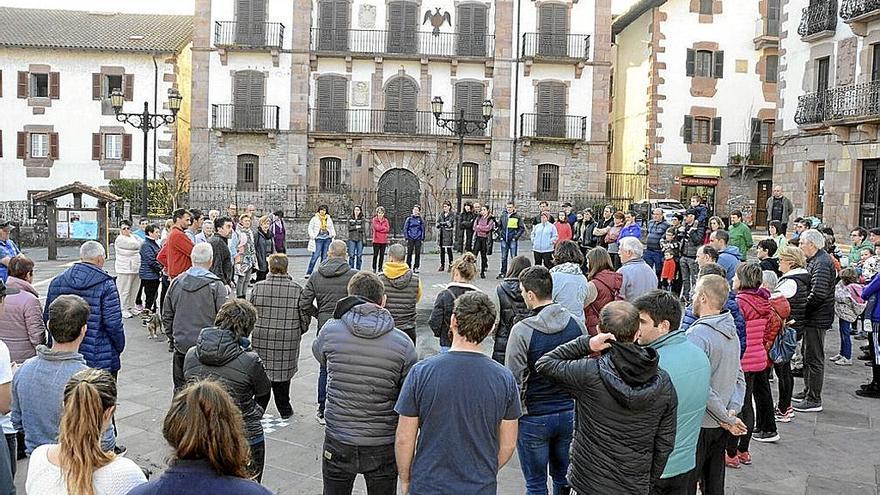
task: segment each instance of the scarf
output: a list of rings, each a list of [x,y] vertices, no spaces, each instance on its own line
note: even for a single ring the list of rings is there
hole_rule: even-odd
[[[328,229],[328,215],[325,214],[323,215],[319,213],[316,215],[318,215],[320,222],[320,230],[323,231],[327,231]]]

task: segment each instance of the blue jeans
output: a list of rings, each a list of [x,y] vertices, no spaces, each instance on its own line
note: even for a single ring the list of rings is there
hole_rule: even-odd
[[[306,274],[311,275],[314,269],[314,267],[319,258],[321,262],[326,261],[329,246],[332,241],[330,238],[320,238],[315,240],[315,250],[311,256]]]
[[[840,355],[847,359],[852,359],[852,350],[851,331],[852,323],[839,318],[840,347]]]
[[[643,256],[644,261],[655,270],[658,280],[659,280],[661,276],[662,268],[664,261],[664,257],[662,252],[658,250],[654,250],[646,249]]]
[[[508,253],[512,259],[517,256],[518,246],[518,239],[512,239],[508,241],[502,239],[501,246],[501,256],[502,254],[500,273],[505,277],[508,269]]]
[[[572,440],[574,424],[574,410],[540,416],[524,415],[519,420],[519,430],[517,442],[517,450],[522,470],[526,481],[527,495],[544,495],[548,493],[547,482],[548,464],[553,483],[553,495],[559,495],[562,489],[568,486],[566,475],[569,464],[569,451]]]
[[[350,267],[353,269],[360,270],[362,265],[363,241],[359,241],[349,240],[347,243],[349,258],[348,262]]]

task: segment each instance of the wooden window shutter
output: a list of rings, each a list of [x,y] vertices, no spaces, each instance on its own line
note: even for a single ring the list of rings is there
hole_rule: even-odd
[[[696,52],[692,49],[687,49],[686,70],[686,77],[693,77],[695,74],[695,56]]]
[[[721,145],[721,117],[715,117],[712,121],[712,145]]]
[[[28,132],[17,132],[17,138],[16,157],[19,159],[25,159],[27,155],[27,150]]]
[[[761,142],[762,136],[761,132],[762,124],[761,120],[756,118],[751,118],[751,133],[750,142],[753,144],[760,144]]]
[[[49,158],[53,160],[59,159],[59,138],[57,132],[53,132],[48,134],[49,144]]]
[[[132,134],[122,134],[122,161],[131,161],[132,157]]]
[[[3,155],[3,147],[2,134],[2,130],[0,130],[0,157],[4,156]]]
[[[19,71],[17,78],[17,98],[28,98],[28,79],[29,73],[25,71]]]
[[[2,97],[2,86],[3,88],[2,81],[2,70],[0,70],[0,97]]]
[[[124,87],[123,91],[124,95],[124,101],[133,101],[133,97],[134,75],[132,74],[124,74],[123,79],[124,77]]]
[[[717,79],[719,78],[723,78],[724,56],[724,51],[714,51],[713,56],[714,62],[713,77]]]
[[[50,99],[60,99],[60,73],[56,72],[49,72],[49,95]]]
[[[102,153],[103,137],[101,133],[92,133],[91,160],[97,161],[101,160]]]
[[[685,115],[684,118],[683,139],[684,143],[689,144],[693,143],[693,117],[689,115]]]
[[[102,83],[103,75],[100,73],[92,73],[92,100],[102,100]]]

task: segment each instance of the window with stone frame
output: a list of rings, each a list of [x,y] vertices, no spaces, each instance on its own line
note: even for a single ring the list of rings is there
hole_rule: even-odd
[[[30,73],[30,97],[41,98],[49,98],[49,75],[44,73]]]
[[[92,99],[108,101],[113,91],[118,90],[122,93],[125,101],[133,101],[134,75],[125,73],[123,67],[102,67],[102,72],[92,74]]]
[[[709,144],[710,138],[711,121],[707,118],[701,118],[699,117],[694,119],[693,143],[698,143]]]
[[[702,15],[713,15],[713,0],[699,0],[699,13]]]
[[[712,73],[712,52],[707,50],[697,50],[695,56],[695,77],[711,77]]]
[[[698,116],[684,115],[683,138],[685,144],[702,144],[721,145],[721,117],[716,117]]]
[[[702,49],[698,50],[694,49],[687,49],[686,56],[686,76],[691,77],[697,77],[714,78],[718,79],[723,77],[724,56],[724,52],[720,50],[715,51]]]
[[[460,185],[462,196],[467,197],[477,197],[478,193],[478,183],[479,165],[475,163],[466,162],[462,164],[462,169],[460,181]]]
[[[47,158],[49,155],[49,138],[47,133],[32,133],[30,136],[30,157],[35,158]]]
[[[60,99],[60,74],[57,72],[52,72],[48,70],[47,66],[38,66],[41,70],[25,71],[19,71],[17,82],[17,97],[24,99],[30,98],[43,99]]]
[[[25,126],[25,130],[17,133],[16,148],[16,158],[24,160],[33,159],[44,160],[42,159],[57,160],[59,157],[59,140],[58,133],[51,130],[52,126]],[[28,129],[28,127],[37,127],[40,129]]]
[[[252,154],[242,154],[237,156],[237,175],[236,180],[237,190],[242,191],[257,191],[259,184],[258,176],[259,172],[259,157]]]
[[[104,155],[106,159],[113,160],[122,160],[122,134],[104,134]]]
[[[120,128],[113,128],[103,129],[102,127],[101,132],[93,133],[91,143],[91,156],[92,160],[102,162],[124,162],[131,161],[132,157],[132,135],[124,133]]]
[[[766,57],[765,70],[765,76],[764,80],[768,83],[777,83],[778,79],[778,65],[779,59],[778,55],[769,55]]]
[[[540,201],[557,201],[559,194],[559,166],[552,164],[542,164],[538,166],[537,179],[537,199]]]
[[[319,181],[319,188],[320,192],[334,192],[339,190],[342,180],[341,159],[334,157],[327,157],[320,160]]]

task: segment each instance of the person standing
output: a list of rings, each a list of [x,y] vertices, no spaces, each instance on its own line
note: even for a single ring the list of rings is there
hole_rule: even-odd
[[[286,254],[286,245],[287,241],[286,234],[286,230],[284,222],[284,214],[283,210],[276,210],[273,214],[271,226],[271,231],[273,240],[274,252],[279,253]]]
[[[569,311],[574,319],[584,325],[584,303],[588,289],[588,282],[581,268],[584,262],[579,248],[574,241],[566,241],[557,245],[553,256],[554,266],[549,270],[552,280],[552,301]]]
[[[837,365],[842,366],[852,366],[852,328],[866,308],[866,303],[862,297],[864,286],[860,284],[858,275],[853,268],[844,268],[839,275],[839,280],[835,287],[835,317],[838,318],[840,341],[839,353],[828,359]]]
[[[617,300],[605,306],[600,316],[599,334],[593,337],[581,336],[546,353],[533,366],[538,373],[575,397],[578,419],[571,448],[568,481],[574,491],[587,494],[648,493],[662,474],[675,444],[677,400],[675,390],[668,374],[659,367],[658,353],[654,348],[640,346],[634,342],[639,330],[639,313],[631,303]],[[592,354],[606,350],[599,358],[589,358]]]
[[[230,204],[227,208],[226,215],[233,220],[234,225],[233,226],[233,230],[237,230],[237,220],[239,216],[236,204]]]
[[[547,201],[539,201],[539,211],[537,215],[533,218],[532,223],[532,227],[536,226],[542,222],[541,218],[545,212],[547,213],[547,217],[550,223],[555,223],[555,219],[549,210],[549,205]]]
[[[389,260],[382,268],[382,272],[379,276],[384,285],[387,301],[385,307],[392,315],[396,328],[402,331],[416,344],[416,324],[417,312],[416,307],[422,296],[422,287],[420,279],[405,263],[405,247],[399,244],[393,244],[388,251]],[[452,263],[450,259],[450,271]]]
[[[548,352],[583,335],[584,327],[567,308],[553,302],[554,280],[551,273],[541,265],[527,269],[520,274],[521,293],[530,313],[511,328],[506,350],[505,365],[513,374],[521,393],[523,415],[519,419],[517,449],[528,495],[547,493],[547,479],[548,465],[553,484],[553,493],[559,493],[569,489],[566,479],[574,424],[574,401],[568,393],[543,375],[532,372],[538,359]],[[577,249],[575,243],[564,243],[573,247]],[[583,277],[578,269],[578,276]]]
[[[215,228],[213,220],[204,220],[202,223],[202,228],[200,233],[195,236],[195,244],[202,243],[206,243],[213,236],[215,232]]]
[[[644,260],[655,272],[658,278],[660,278],[664,262],[664,255],[660,244],[665,238],[666,232],[670,226],[665,220],[662,208],[655,208],[652,212],[652,219],[648,222],[647,229],[646,249],[644,255]]]
[[[746,261],[750,249],[752,248],[753,240],[750,227],[742,221],[742,211],[736,210],[730,213],[730,218],[731,224],[728,231],[730,239],[729,244],[738,248],[740,253],[740,257],[741,261]]]
[[[499,321],[496,327],[492,357],[497,363],[505,364],[505,355],[510,332],[514,324],[528,316],[530,310],[523,299],[520,287],[519,277],[522,272],[533,265],[527,256],[520,255],[513,258],[505,278],[499,284],[496,288],[496,292],[499,303]]]
[[[517,256],[518,250],[518,242],[525,230],[522,220],[519,215],[513,202],[506,203],[506,211],[502,214],[500,222],[501,245],[501,267],[497,279],[502,279],[508,270],[508,257],[512,258]]]
[[[360,270],[362,265],[363,250],[365,231],[365,221],[363,212],[361,206],[353,206],[352,215],[348,220],[348,239],[347,246],[349,258],[348,257],[349,266],[356,270]]]
[[[550,214],[546,212],[542,212],[540,216],[540,222],[532,228],[531,237],[535,266],[542,265],[549,269],[553,267],[552,257],[558,235],[557,231],[552,222]]]
[[[191,242],[194,244],[196,243],[196,236],[201,233],[202,225],[204,218],[201,210],[197,209],[190,209],[189,212],[191,217],[191,221],[188,227],[184,231],[184,232]]]
[[[209,270],[220,279],[224,286],[229,287],[229,293],[232,293],[234,286],[234,267],[228,246],[233,233],[233,223],[231,219],[227,217],[221,217],[216,220],[217,230],[216,234],[209,239],[209,244],[212,248],[212,264]]]
[[[327,259],[330,243],[336,238],[336,231],[333,222],[326,205],[320,205],[318,210],[309,222],[308,229],[309,239],[308,250],[312,253],[306,273],[306,278],[310,277],[318,260],[322,263]]]
[[[385,216],[385,207],[379,206],[376,210],[376,215],[372,218],[371,223],[373,237],[372,244],[373,248],[372,267],[374,273],[379,273],[383,266],[384,262],[385,252],[388,245],[388,235],[391,229],[389,220]]]
[[[573,207],[570,202],[566,202],[562,204],[563,210],[566,216],[566,220],[569,225],[573,227],[575,222],[577,221],[577,214],[573,211]]]
[[[480,215],[474,222],[474,230],[475,234],[473,255],[480,255],[481,267],[480,274],[481,278],[486,278],[486,273],[488,266],[489,243],[495,224],[486,206],[482,206],[480,210]]]
[[[170,280],[189,269],[191,265],[190,257],[194,244],[188,237],[185,232],[191,222],[191,214],[186,210],[181,208],[172,212],[172,220],[173,224],[166,239],[162,245],[159,253],[156,258],[165,268]]]
[[[473,252],[473,223],[477,216],[473,209],[473,204],[468,201],[463,204],[463,211],[460,213],[458,221],[459,236],[458,243],[458,253],[469,252]]]
[[[262,216],[258,222],[259,226],[254,235],[256,282],[265,280],[269,271],[268,262],[268,257],[274,252],[274,241],[271,229],[271,220],[269,216]]]
[[[556,246],[563,242],[571,240],[573,238],[572,225],[568,223],[567,216],[563,210],[557,217],[554,226],[556,228],[557,234]]]
[[[144,303],[145,312],[150,313],[157,313],[158,307],[156,304],[163,267],[157,260],[157,256],[160,250],[157,242],[160,232],[156,225],[150,224],[143,229],[146,237],[140,248],[140,265],[138,274],[144,291],[145,300]]]
[[[783,195],[782,187],[776,184],[773,188],[771,197],[767,201],[765,206],[768,213],[768,221],[777,221],[782,224],[783,230],[787,229],[788,222],[794,210],[791,200]]]
[[[656,273],[643,259],[643,246],[640,240],[634,237],[626,237],[619,241],[619,251],[622,264],[618,271],[623,277],[623,283],[621,289],[621,296],[627,301],[631,301],[657,287],[658,281]]]
[[[270,272],[264,280],[256,283],[248,299],[257,311],[257,322],[251,335],[253,348],[262,360],[262,364],[270,381],[276,407],[283,420],[292,417],[293,411],[290,401],[290,381],[297,372],[302,335],[309,329],[310,317],[301,311],[302,289],[288,274],[288,259],[286,254],[276,253],[269,256],[267,263]],[[269,397],[265,396],[265,401],[259,404],[266,411]]]
[[[786,230],[779,221],[770,221],[768,228],[768,237],[776,242],[777,246],[777,251],[783,247],[788,245],[788,241],[786,237]],[[776,257],[778,258],[778,253]]]
[[[145,217],[141,217],[138,222],[138,226],[132,228],[132,234],[137,237],[143,242],[146,238],[145,228],[149,224],[149,220]]]
[[[313,342],[312,350],[315,357],[328,373],[327,399],[325,412],[326,424],[322,461],[322,477],[325,494],[351,494],[357,474],[363,473],[370,495],[395,495],[397,491],[397,467],[395,461],[394,441],[398,418],[393,408],[410,368],[418,361],[413,342],[402,332],[395,328],[393,316],[383,307],[386,301],[384,285],[375,274],[363,272],[354,275],[348,285],[348,296],[338,302],[332,319]]]
[[[12,423],[10,414],[12,403],[11,383],[13,379],[13,369],[9,351],[4,342],[0,341],[0,422],[4,436],[6,448],[0,447],[0,489],[4,493],[15,494],[14,478],[16,471],[16,459],[19,452],[24,452],[23,446],[19,449],[18,438],[24,439],[22,434],[17,433]],[[0,320],[5,317],[6,297],[21,294],[20,290],[16,288],[7,288],[4,283],[0,280]]]
[[[448,265],[450,270],[453,260],[452,250],[453,251],[456,216],[451,212],[452,206],[449,201],[444,201],[442,209],[444,210],[437,216],[436,227],[438,230],[438,243],[440,250],[440,266],[438,270],[440,272],[446,271]]]
[[[854,267],[859,263],[862,250],[867,248],[874,252],[875,246],[871,241],[867,239],[868,235],[868,231],[862,227],[857,227],[850,232],[850,238],[852,245],[848,257],[849,262],[848,266]]]
[[[731,285],[737,268],[742,262],[741,252],[737,246],[728,244],[730,239],[729,232],[722,230],[718,230],[710,233],[710,245],[718,254],[717,263],[725,269],[728,281]]]
[[[737,334],[740,338],[741,346],[741,351],[744,352],[745,346],[745,335],[746,329],[745,324],[745,320],[740,310],[736,300],[736,291],[730,290],[728,294],[728,298],[724,305],[723,310],[729,312],[734,320]],[[726,273],[725,269],[715,262],[709,262],[702,265],[698,275],[698,279],[707,275],[717,275],[726,278]],[[686,331],[699,318],[695,315],[692,303],[686,307],[684,316],[681,322],[681,329]]]
[[[756,254],[762,270],[772,272],[778,277],[782,275],[779,270],[778,259],[776,253],[778,249],[774,240],[770,238],[760,240],[756,247]]]
[[[345,242],[335,239],[328,248],[328,259],[319,266],[316,274],[307,281],[303,290],[300,308],[303,314],[317,318],[317,335],[319,335],[327,321],[332,319],[337,302],[348,296],[347,288],[349,282],[356,272],[347,264],[347,255]],[[326,395],[327,373],[326,368],[322,366],[319,373],[317,392],[317,405],[316,420],[323,426]]]
[[[228,300],[218,311],[213,327],[206,328],[200,333],[198,343],[187,351],[183,369],[186,382],[208,379],[213,379],[221,382],[235,402],[241,412],[247,439],[251,453],[249,469],[252,479],[261,482],[265,457],[265,438],[261,421],[264,411],[260,404],[268,402],[271,389],[271,385],[258,355],[251,349],[242,347],[242,340],[253,332],[257,316],[255,308],[245,300],[237,298]]]
[[[625,216],[622,212],[618,211],[611,214],[611,223],[594,231],[595,234],[602,236],[602,245],[606,247],[607,251],[611,258],[615,269],[619,268],[621,264],[619,256],[619,246],[618,241],[620,233],[624,225]]]
[[[256,265],[256,261],[254,237],[251,227],[252,220],[250,216],[245,214],[240,217],[237,232],[239,240],[238,251],[238,256],[235,260],[234,266],[235,278],[236,294],[238,298],[245,298],[253,269]]]
[[[412,214],[405,220],[403,228],[404,234],[404,238],[407,244],[407,251],[406,260],[408,265],[413,269],[414,273],[419,273],[420,261],[422,244],[425,238],[426,229],[424,221],[421,216],[421,209],[419,205],[415,205],[412,209]],[[415,264],[413,264],[413,254],[415,257]]]
[[[437,295],[429,321],[429,325],[435,336],[439,338],[440,352],[444,353],[448,351],[452,343],[452,336],[450,332],[450,324],[453,313],[455,300],[462,295],[471,291],[480,291],[472,283],[476,275],[476,257],[471,253],[467,252],[454,261],[452,267],[452,282]]]
[[[641,241],[641,227],[637,221],[637,217],[635,213],[631,211],[627,211],[624,215],[624,225],[618,237],[618,242],[627,237],[633,237]]]
[[[492,493],[497,492],[497,473],[509,460],[514,452],[517,436],[517,421],[521,415],[520,395],[511,372],[481,352],[481,344],[491,332],[495,322],[496,308],[486,294],[474,291],[461,295],[455,302],[449,324],[452,340],[450,351],[415,364],[407,376],[394,409],[400,415],[395,438],[396,457],[402,492],[417,495],[440,493],[459,494]]]
[[[825,250],[825,236],[817,230],[810,229],[803,232],[799,239],[799,246],[806,257],[806,268],[811,278],[810,290],[807,300],[807,307],[804,319],[802,351],[803,349],[803,363],[804,391],[792,396],[797,403],[793,408],[796,412],[821,412],[825,362],[824,346],[825,334],[832,326],[834,315],[834,283],[836,274],[831,257]]]
[[[706,495],[723,495],[725,487],[725,462],[726,446],[731,434],[737,436],[745,434],[747,430],[746,425],[736,416],[742,408],[745,394],[745,379],[740,364],[740,343],[733,318],[728,311],[722,311],[730,290],[725,278],[718,275],[707,275],[698,279],[694,289],[693,300],[694,312],[698,318],[686,332],[688,340],[702,350],[709,359],[711,369],[709,398],[703,419],[697,445],[695,466],[688,488],[689,495],[696,495],[698,481],[702,493]]]
[[[592,234],[597,224],[594,219],[592,210],[588,208],[582,212],[574,226],[573,238],[578,244],[585,259],[589,250],[596,246],[596,237]]]
[[[593,249],[588,253],[587,262],[589,269],[587,276],[588,281],[587,292],[584,302],[585,325],[589,335],[596,335],[598,331],[599,317],[603,308],[609,303],[616,300],[622,300],[621,291],[623,280],[623,275],[615,271],[610,256],[604,248],[598,247]]]
[[[779,265],[782,275],[779,279],[774,296],[778,295],[787,299],[790,306],[790,313],[789,317],[790,325],[798,335],[803,335],[807,306],[807,299],[810,292],[811,278],[810,274],[806,269],[806,260],[802,250],[792,246],[786,246],[778,250],[779,258]],[[789,423],[794,417],[794,410],[791,405],[794,382],[791,359],[774,363],[774,370],[778,380],[778,397],[775,418],[777,422]]]
[[[36,347],[47,343],[47,329],[42,317],[42,311],[37,290],[33,285],[33,278],[34,262],[24,255],[18,255],[9,262],[9,275],[6,282],[6,290],[5,309],[0,316],[0,339],[7,347],[12,362],[21,363],[36,355]]]
[[[668,373],[675,389],[677,400],[675,444],[660,479],[655,482],[651,493],[655,495],[674,495],[686,493],[696,462],[696,450],[703,416],[705,412],[709,394],[711,368],[707,356],[685,337],[685,331],[678,328],[682,315],[680,303],[677,298],[667,291],[655,289],[637,298],[633,303],[640,314],[638,344],[656,349],[660,368]]]
[[[688,303],[691,299],[691,295],[692,289],[695,285],[699,269],[696,260],[697,249],[702,246],[705,229],[696,219],[697,211],[692,208],[686,211],[685,222],[681,228],[683,240],[682,243],[681,269],[682,283],[681,298]]]
[[[14,241],[9,237],[11,232],[15,227],[11,221],[7,220],[0,223],[0,280],[6,282],[8,275],[8,265],[12,258],[22,253]]]
[[[131,223],[123,219],[120,224],[119,234],[113,243],[114,247],[115,260],[116,282],[119,295],[123,318],[127,319],[139,313],[136,308],[135,299],[139,285],[140,253],[141,241],[131,233]]]
[[[184,361],[187,352],[197,344],[201,330],[212,326],[220,309],[227,299],[227,290],[220,278],[208,269],[212,266],[212,246],[205,244],[199,244],[193,249],[191,268],[173,280],[162,308],[162,318],[163,328],[174,354],[172,360],[172,379],[175,394],[184,386]]]

